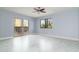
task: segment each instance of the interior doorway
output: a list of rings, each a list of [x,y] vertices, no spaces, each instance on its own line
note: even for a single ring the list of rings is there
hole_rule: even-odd
[[[14,24],[14,36],[21,36],[26,35],[29,31],[29,24],[28,20],[24,19],[25,20],[17,18],[16,17]]]

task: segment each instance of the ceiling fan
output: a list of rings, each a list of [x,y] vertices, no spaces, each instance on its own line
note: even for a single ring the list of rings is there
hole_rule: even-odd
[[[39,7],[34,8],[35,11],[33,11],[39,13],[37,14],[42,13],[46,13],[45,8]]]

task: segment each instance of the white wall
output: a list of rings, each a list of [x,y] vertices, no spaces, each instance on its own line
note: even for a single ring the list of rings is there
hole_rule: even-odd
[[[24,19],[28,20],[27,19],[29,20],[29,32],[32,33],[34,32],[34,26],[33,28],[34,23],[33,20],[35,20],[31,17],[19,14],[5,10],[0,9],[0,38],[2,38],[13,37],[14,31],[14,20],[16,19],[14,19],[16,16],[23,20]]]
[[[77,8],[73,8],[75,9],[67,10],[53,14],[48,16],[42,17],[41,17],[36,20],[37,24],[36,28],[35,28],[37,33],[43,34],[47,35],[46,34],[50,36],[54,36],[55,34],[55,36],[66,37],[75,38],[79,38],[79,9]],[[40,26],[40,21],[41,19],[45,19],[46,18],[51,18],[53,22],[51,23],[54,23],[54,27],[51,29],[41,29]]]

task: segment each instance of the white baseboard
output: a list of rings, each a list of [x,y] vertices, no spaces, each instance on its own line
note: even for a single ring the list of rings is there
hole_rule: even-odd
[[[0,40],[4,40],[14,38],[12,37],[4,37],[0,38]]]
[[[79,41],[79,38],[70,37],[60,36],[55,35],[43,34],[38,34],[41,35],[49,37],[57,38],[61,39],[65,39],[70,40]]]
[[[55,35],[43,34],[38,33],[35,35],[40,35],[48,37],[58,38],[61,39],[65,39],[70,40],[79,41],[79,38],[69,37],[59,36]],[[14,38],[12,37],[2,37],[4,38],[0,38],[0,40],[4,40]]]

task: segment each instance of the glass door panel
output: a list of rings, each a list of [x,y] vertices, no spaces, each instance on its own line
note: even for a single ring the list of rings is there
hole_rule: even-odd
[[[15,19],[14,28],[15,36],[22,36],[26,34],[27,34],[27,33],[29,30],[28,20],[22,20],[17,18]]]
[[[29,28],[28,24],[28,20],[23,20],[23,22],[24,32],[28,32]]]

